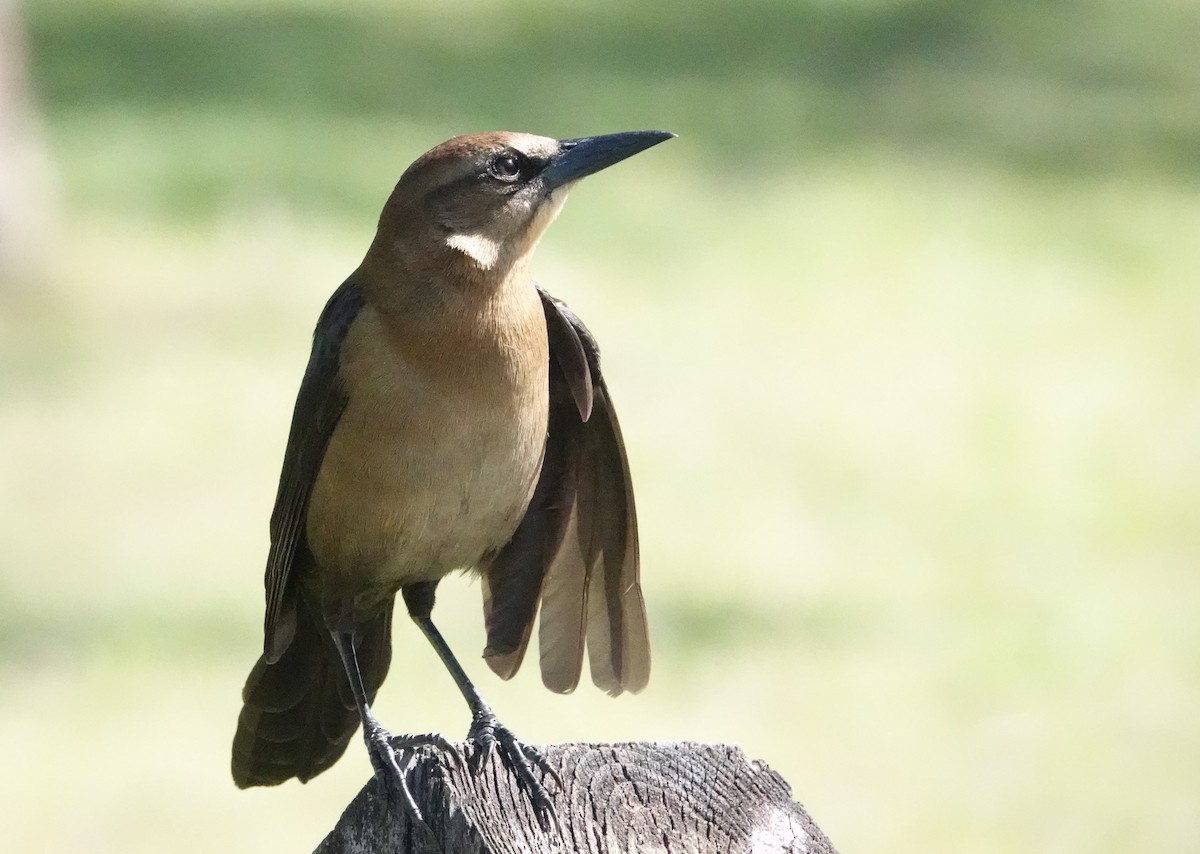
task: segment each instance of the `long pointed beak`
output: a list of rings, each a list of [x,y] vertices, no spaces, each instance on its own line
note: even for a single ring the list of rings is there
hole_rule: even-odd
[[[666,131],[634,131],[598,136],[564,140],[560,141],[559,153],[555,155],[541,176],[548,190],[553,190],[581,179],[677,135]]]

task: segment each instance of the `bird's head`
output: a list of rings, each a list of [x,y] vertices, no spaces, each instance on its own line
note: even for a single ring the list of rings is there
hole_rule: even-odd
[[[675,135],[664,131],[638,131],[575,139],[561,140],[521,133],[495,132],[456,137],[435,147],[415,161],[402,175],[381,215],[376,245],[397,261],[416,253],[434,263],[465,264],[469,269],[490,274],[502,273],[527,257],[564,202],[569,188],[577,181]]]

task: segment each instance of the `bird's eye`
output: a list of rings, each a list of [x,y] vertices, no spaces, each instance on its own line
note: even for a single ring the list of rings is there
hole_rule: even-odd
[[[521,168],[521,163],[517,155],[507,152],[494,156],[488,163],[488,173],[495,178],[505,181],[515,180],[520,174]]]

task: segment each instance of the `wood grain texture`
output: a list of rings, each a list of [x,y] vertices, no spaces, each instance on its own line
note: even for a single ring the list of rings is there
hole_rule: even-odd
[[[564,780],[564,791],[548,783],[562,826],[562,836],[542,834],[525,796],[495,756],[476,774],[456,768],[434,753],[425,751],[413,761],[408,782],[436,841],[412,826],[401,809],[390,809],[374,779],[357,796],[315,854],[382,854],[386,852],[466,854],[516,854],[523,852],[783,852],[791,854],[837,854],[831,843],[793,796],[786,782],[762,762],[749,759],[736,746],[674,743],[572,744],[543,747],[544,755]]]

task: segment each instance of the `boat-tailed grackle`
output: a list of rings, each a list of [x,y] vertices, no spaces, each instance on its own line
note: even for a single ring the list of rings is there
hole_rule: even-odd
[[[471,709],[472,761],[496,749],[526,791],[544,828],[555,820],[551,799],[536,770],[549,770],[540,756],[502,725],[469,680],[430,618],[436,586],[452,570],[471,569],[481,576],[488,666],[506,680],[519,668],[540,606],[540,666],[546,687],[566,693],[578,684],[586,646],[593,682],[612,695],[645,687],[651,661],[639,572],[636,520],[628,461],[593,337],[569,308],[532,282],[529,257],[576,181],[673,136],[659,130],[562,140],[503,132],[457,137],[435,147],[406,169],[383,209],[375,237],[358,269],[336,290],[321,314],[297,399],[270,526],[264,648],[245,685],[232,758],[233,778],[240,787],[309,780],[338,760],[361,722],[374,771],[416,820],[421,818],[404,778],[415,747],[429,744],[458,755],[440,735],[393,736],[377,722],[370,708],[390,665],[392,610],[396,592],[451,674]]]

